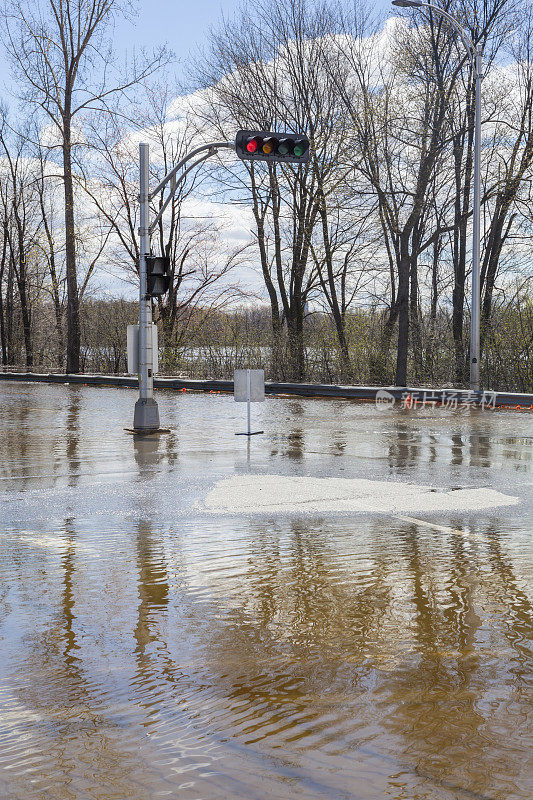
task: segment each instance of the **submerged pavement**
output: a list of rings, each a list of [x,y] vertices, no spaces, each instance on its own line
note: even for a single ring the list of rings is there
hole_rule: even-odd
[[[245,429],[245,408],[225,395],[158,394],[162,424],[171,428],[169,436],[133,437],[122,431],[132,423],[135,392],[117,389],[1,383],[0,476],[2,530],[0,542],[0,797],[34,799],[179,797],[188,800],[342,798],[410,800],[526,800],[533,792],[528,760],[532,729],[528,718],[532,620],[533,416],[507,411],[381,408],[347,401],[270,398],[251,409],[254,421],[266,434],[248,439],[233,435]]]
[[[208,495],[202,508],[212,513],[262,513],[289,514],[344,513],[375,514],[419,511],[425,513],[456,511],[477,511],[514,505],[520,503],[520,499],[488,488],[465,489],[461,488],[451,489],[405,483],[392,480],[384,481],[338,478],[315,478],[260,474],[249,476],[236,476],[218,482]]]

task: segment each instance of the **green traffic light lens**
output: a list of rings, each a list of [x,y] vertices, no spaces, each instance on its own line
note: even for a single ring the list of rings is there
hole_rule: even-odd
[[[294,155],[298,157],[302,156],[305,152],[305,148],[303,144],[296,144],[294,148]]]
[[[278,153],[282,155],[285,155],[289,153],[289,148],[288,144],[284,143],[280,143],[278,147]]]

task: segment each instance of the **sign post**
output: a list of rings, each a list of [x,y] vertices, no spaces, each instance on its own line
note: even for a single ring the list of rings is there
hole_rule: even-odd
[[[251,402],[263,402],[265,398],[264,385],[264,369],[254,370],[247,369],[245,370],[234,370],[234,398],[235,402],[247,402],[247,431],[242,433],[237,433],[234,435],[243,435],[250,436],[263,433],[265,431],[251,431]]]

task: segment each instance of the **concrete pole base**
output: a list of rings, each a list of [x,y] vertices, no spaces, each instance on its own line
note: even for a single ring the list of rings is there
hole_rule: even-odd
[[[134,414],[134,422],[133,427],[135,431],[143,432],[159,430],[160,425],[159,414],[157,402],[152,398],[138,399],[135,405]]]

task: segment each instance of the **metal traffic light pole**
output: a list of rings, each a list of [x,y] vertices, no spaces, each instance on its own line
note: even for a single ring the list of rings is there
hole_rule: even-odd
[[[158,406],[153,396],[153,362],[152,339],[152,303],[151,298],[147,291],[147,276],[146,257],[150,252],[149,207],[149,145],[141,142],[139,146],[140,156],[140,191],[139,196],[140,212],[139,245],[139,350],[138,368],[139,372],[139,397],[135,405],[133,429],[137,432],[146,432],[158,430],[160,426]]]
[[[182,159],[161,182],[151,194],[149,190],[149,146],[146,142],[139,145],[140,164],[139,203],[140,213],[139,236],[139,312],[138,359],[139,397],[135,404],[133,429],[134,433],[146,433],[155,432],[160,429],[160,423],[158,406],[153,394],[153,375],[152,300],[148,289],[147,258],[150,254],[150,241],[151,235],[180,183],[184,180],[189,171],[221,148],[235,148],[234,142],[219,142],[198,147]],[[150,202],[170,181],[171,185],[170,195],[150,225]],[[196,155],[207,150],[207,154],[196,161],[176,179],[176,173],[188,161]]]

